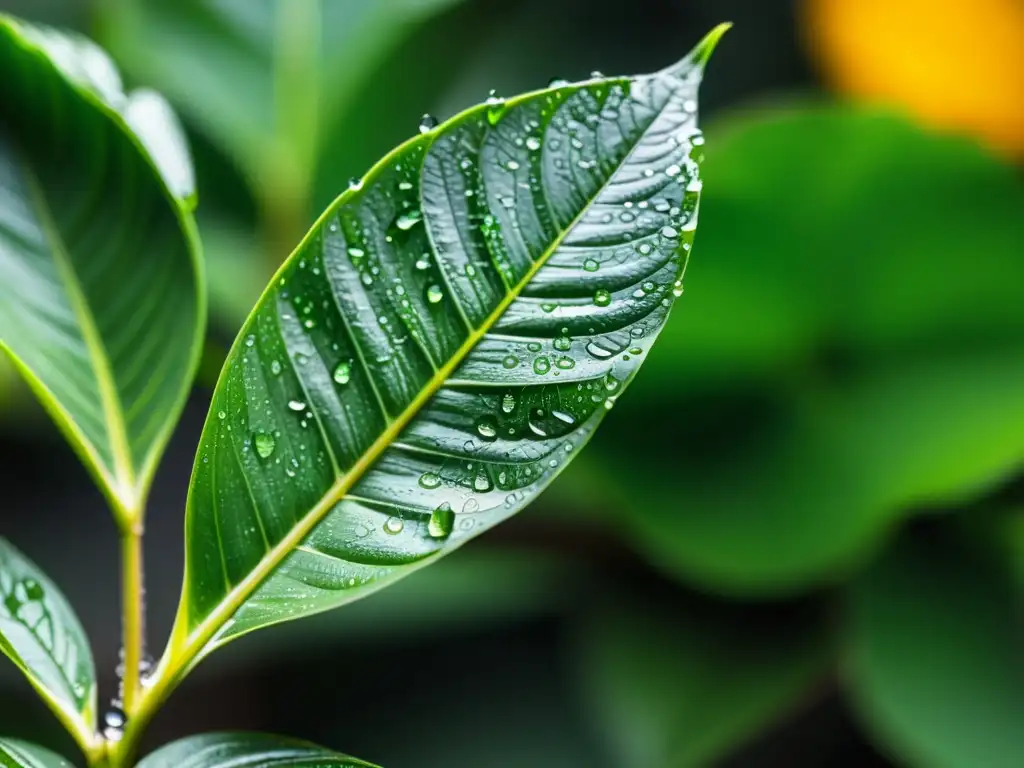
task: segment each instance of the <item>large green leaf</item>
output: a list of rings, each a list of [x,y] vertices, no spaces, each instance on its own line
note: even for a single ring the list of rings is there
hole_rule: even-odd
[[[260,733],[222,733],[189,737],[163,747],[145,758],[138,764],[140,768],[292,768],[299,766],[309,766],[317,768],[375,768],[370,764],[301,741]]]
[[[960,544],[926,539],[902,543],[853,587],[850,613],[848,687],[864,720],[877,739],[903,761],[918,768],[1009,768],[1024,765],[1024,633],[1020,620],[1020,594],[1013,591],[1010,575],[981,559]]]
[[[719,28],[681,63],[654,75],[567,84],[472,109],[397,148],[329,208],[269,287],[236,341],[218,384],[199,449],[188,503],[186,584],[164,676],[176,665],[255,628],[332,608],[371,592],[436,559],[521,509],[575,456],[638,368],[667,317],[693,237],[698,203],[696,97],[702,67],[724,29]]]
[[[578,659],[586,702],[598,721],[596,730],[612,748],[616,766],[623,768],[680,768],[715,764],[762,731],[792,712],[828,674],[833,659],[832,644],[819,612],[796,609],[757,610],[687,603],[676,598],[672,602],[642,607],[612,604],[602,608],[579,628],[577,639]]]
[[[12,660],[40,695],[83,746],[92,745],[96,724],[97,695],[94,665],[87,637],[67,600],[45,574],[4,539],[0,538],[0,652]]]
[[[10,739],[0,738],[0,768],[72,768],[72,764],[53,752],[33,744]]]
[[[192,175],[183,139],[167,104],[150,90],[124,95],[116,70],[101,49],[83,39],[0,17],[0,99],[6,107],[0,128],[0,342],[95,475],[121,517],[130,518],[141,505],[158,460],[184,400],[197,360],[204,318],[194,225],[188,209],[195,203]]]
[[[963,139],[929,134],[899,118],[870,109],[817,105],[735,119],[709,134],[701,228],[701,245],[714,255],[694,276],[684,314],[670,321],[634,392],[584,458],[613,509],[632,527],[643,550],[668,572],[715,590],[744,595],[789,592],[841,577],[873,551],[898,520],[916,508],[968,499],[1017,469],[1024,454],[1024,355],[1024,308],[1019,288],[1024,282],[1020,245],[1024,238],[1024,186],[1016,172]],[[618,448],[637,422],[661,426],[624,456]]]

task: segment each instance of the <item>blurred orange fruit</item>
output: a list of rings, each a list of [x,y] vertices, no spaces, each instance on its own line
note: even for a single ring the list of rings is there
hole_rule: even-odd
[[[987,144],[1016,159],[1024,159],[1024,0],[803,0],[804,32],[815,60],[833,86],[860,99],[901,106],[927,124],[975,136]]]

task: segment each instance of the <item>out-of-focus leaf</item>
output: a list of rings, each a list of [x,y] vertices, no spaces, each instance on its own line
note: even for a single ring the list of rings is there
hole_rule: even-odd
[[[102,50],[82,38],[0,17],[0,99],[7,108],[0,124],[0,185],[4,194],[0,227],[0,343],[96,477],[120,517],[132,517],[141,505],[160,455],[184,401],[198,357],[205,308],[197,293],[202,279],[190,206],[195,202],[188,157],[170,109],[152,92],[124,95],[117,72]]]
[[[207,268],[211,321],[235,331],[248,315],[266,285],[266,261],[263,257],[260,243],[253,233],[231,223],[230,219],[201,217],[200,222]]]
[[[248,631],[343,605],[430,563],[523,508],[578,453],[649,351],[673,302],[696,225],[699,184],[695,159],[696,97],[703,66],[725,27],[715,30],[685,60],[657,74],[630,78],[598,78],[478,106],[398,147],[328,210],[268,288],[229,354],[200,443],[188,504],[185,590],[161,680],[178,675],[192,659]]]
[[[101,8],[105,40],[131,71],[165,91],[207,134],[229,152],[253,180],[266,181],[267,160],[282,139],[293,161],[305,164],[311,173],[318,143],[329,134],[375,66],[419,24],[461,0],[347,0],[340,2],[273,0],[182,0],[170,4],[159,0],[126,0]],[[314,146],[300,146],[308,138]]]
[[[190,737],[165,746],[145,758],[137,765],[141,768],[293,768],[306,765],[321,768],[376,768],[370,764],[302,741],[265,734],[253,733],[218,733]]]
[[[966,142],[928,135],[897,119],[868,110],[807,108],[765,117],[737,119],[710,141],[701,238],[703,258],[693,266],[686,312],[669,323],[638,386],[645,396],[631,398],[618,408],[587,462],[597,462],[590,475],[604,478],[609,506],[624,510],[616,524],[633,527],[643,548],[665,569],[716,590],[746,594],[787,592],[839,575],[873,549],[895,521],[915,506],[965,499],[1007,475],[1024,457],[1024,399],[1018,394],[1024,377],[1024,302],[1019,301],[1024,272],[1019,243],[1024,241],[1024,186],[1013,171]],[[617,449],[639,425],[657,426],[626,455]]]
[[[598,728],[620,768],[681,768],[713,764],[792,711],[826,675],[832,660],[832,644],[821,617],[807,612],[766,611],[760,616],[755,611],[664,602],[656,608],[610,604],[585,622],[577,634],[583,691]]]
[[[1020,621],[1020,595],[1014,593],[1008,577],[962,548],[945,542],[906,540],[853,586],[850,609],[848,688],[867,726],[896,757],[917,768],[1014,768],[1024,763],[1024,668],[1021,664],[1024,635]]]
[[[57,587],[46,575],[5,540],[0,537],[0,652],[11,660],[26,677],[41,697],[86,750],[92,749],[96,724],[97,695],[94,665],[88,640],[73,610]]]
[[[73,768],[72,764],[57,754],[36,745],[12,739],[0,738],[0,765],[4,768]]]

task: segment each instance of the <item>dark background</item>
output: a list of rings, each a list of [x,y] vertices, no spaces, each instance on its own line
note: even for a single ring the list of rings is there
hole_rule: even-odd
[[[701,95],[707,147],[702,220],[683,298],[646,369],[585,453],[550,491],[522,515],[440,564],[368,600],[328,615],[259,632],[205,661],[152,724],[147,747],[196,731],[251,728],[301,736],[389,767],[677,768],[688,765],[993,767],[1024,765],[1024,659],[1020,601],[1024,583],[1024,290],[1024,9],[1019,2],[610,0],[323,0],[333,24],[321,30],[323,93],[344,89],[345,100],[306,159],[272,117],[282,94],[267,85],[275,60],[260,41],[273,38],[288,0],[0,1],[0,10],[85,31],[108,47],[130,85],[150,84],[171,96],[189,129],[200,186],[199,218],[210,268],[212,322],[203,371],[157,477],[148,516],[146,543],[150,650],[161,651],[181,587],[183,509],[195,446],[222,355],[273,268],[345,182],[413,132],[424,111],[445,117],[496,92],[506,95],[592,71],[640,73],[669,65],[720,20],[736,23],[714,56]],[[106,699],[113,695],[119,627],[115,533],[100,494],[35,402],[7,370],[0,369],[0,530],[50,573],[76,606],[91,637]],[[74,749],[12,670],[0,670],[0,731]],[[274,153],[248,153],[207,90],[221,81],[247,126],[271,139]],[[368,6],[392,7],[362,40],[381,37],[372,56],[361,52],[342,23]],[[201,66],[202,78],[175,70],[176,56],[202,61],[218,50],[243,68]]]

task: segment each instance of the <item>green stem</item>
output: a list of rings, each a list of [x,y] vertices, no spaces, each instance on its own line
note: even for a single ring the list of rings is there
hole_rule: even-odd
[[[141,528],[134,527],[121,533],[122,564],[123,660],[124,671],[123,681],[123,708],[126,713],[133,711],[136,707],[141,690],[140,672],[143,658],[144,646],[144,612],[142,538]]]

